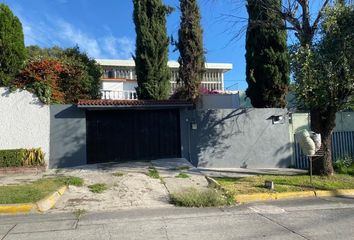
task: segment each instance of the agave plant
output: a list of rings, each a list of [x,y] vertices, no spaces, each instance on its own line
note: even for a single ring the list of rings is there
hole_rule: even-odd
[[[45,155],[42,150],[41,148],[34,148],[32,149],[28,149],[25,154],[22,165],[25,166],[42,166],[45,164],[44,155]]]

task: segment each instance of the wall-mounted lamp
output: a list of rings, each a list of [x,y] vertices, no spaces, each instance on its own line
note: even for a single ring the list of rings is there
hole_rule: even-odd
[[[198,127],[197,123],[191,123],[191,129],[193,130],[197,130],[198,128]]]
[[[273,125],[274,124],[284,124],[285,120],[285,117],[282,115],[272,115],[271,117]]]

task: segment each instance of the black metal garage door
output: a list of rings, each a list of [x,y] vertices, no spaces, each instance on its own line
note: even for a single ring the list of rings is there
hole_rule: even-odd
[[[121,110],[99,111],[87,111],[87,158],[89,164],[95,163],[128,161],[133,160],[148,160],[160,158],[167,158],[180,157],[180,140],[179,109],[165,109],[163,110]]]

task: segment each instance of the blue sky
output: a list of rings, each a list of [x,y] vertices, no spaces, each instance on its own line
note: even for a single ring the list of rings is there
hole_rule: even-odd
[[[23,25],[26,45],[38,45],[42,47],[50,47],[56,45],[62,47],[71,47],[77,44],[93,58],[130,59],[135,47],[135,32],[132,18],[133,8],[132,0],[0,0],[0,1],[9,5],[12,10],[20,19]],[[245,81],[245,38],[243,34],[238,40],[233,40],[234,33],[241,29],[243,24],[233,26],[232,19],[226,16],[232,14],[247,17],[245,5],[234,0],[199,0],[202,14],[202,25],[204,29],[204,46],[206,50],[206,58],[208,62],[215,62],[232,63],[234,69],[225,75],[225,87],[232,89],[244,89],[248,86]],[[167,19],[168,34],[176,37],[179,26],[179,19],[178,0],[165,0],[164,3],[177,8]],[[171,46],[169,59],[174,60],[178,59],[178,52],[173,52]],[[314,8],[318,7],[320,0],[313,0],[312,4]]]

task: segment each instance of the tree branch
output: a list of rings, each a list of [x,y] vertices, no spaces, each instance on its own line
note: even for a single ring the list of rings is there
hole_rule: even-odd
[[[328,5],[329,1],[330,0],[325,0],[325,1],[322,6],[313,24],[312,28],[315,30],[318,28],[318,23],[319,25],[320,20],[322,17],[325,7]]]

